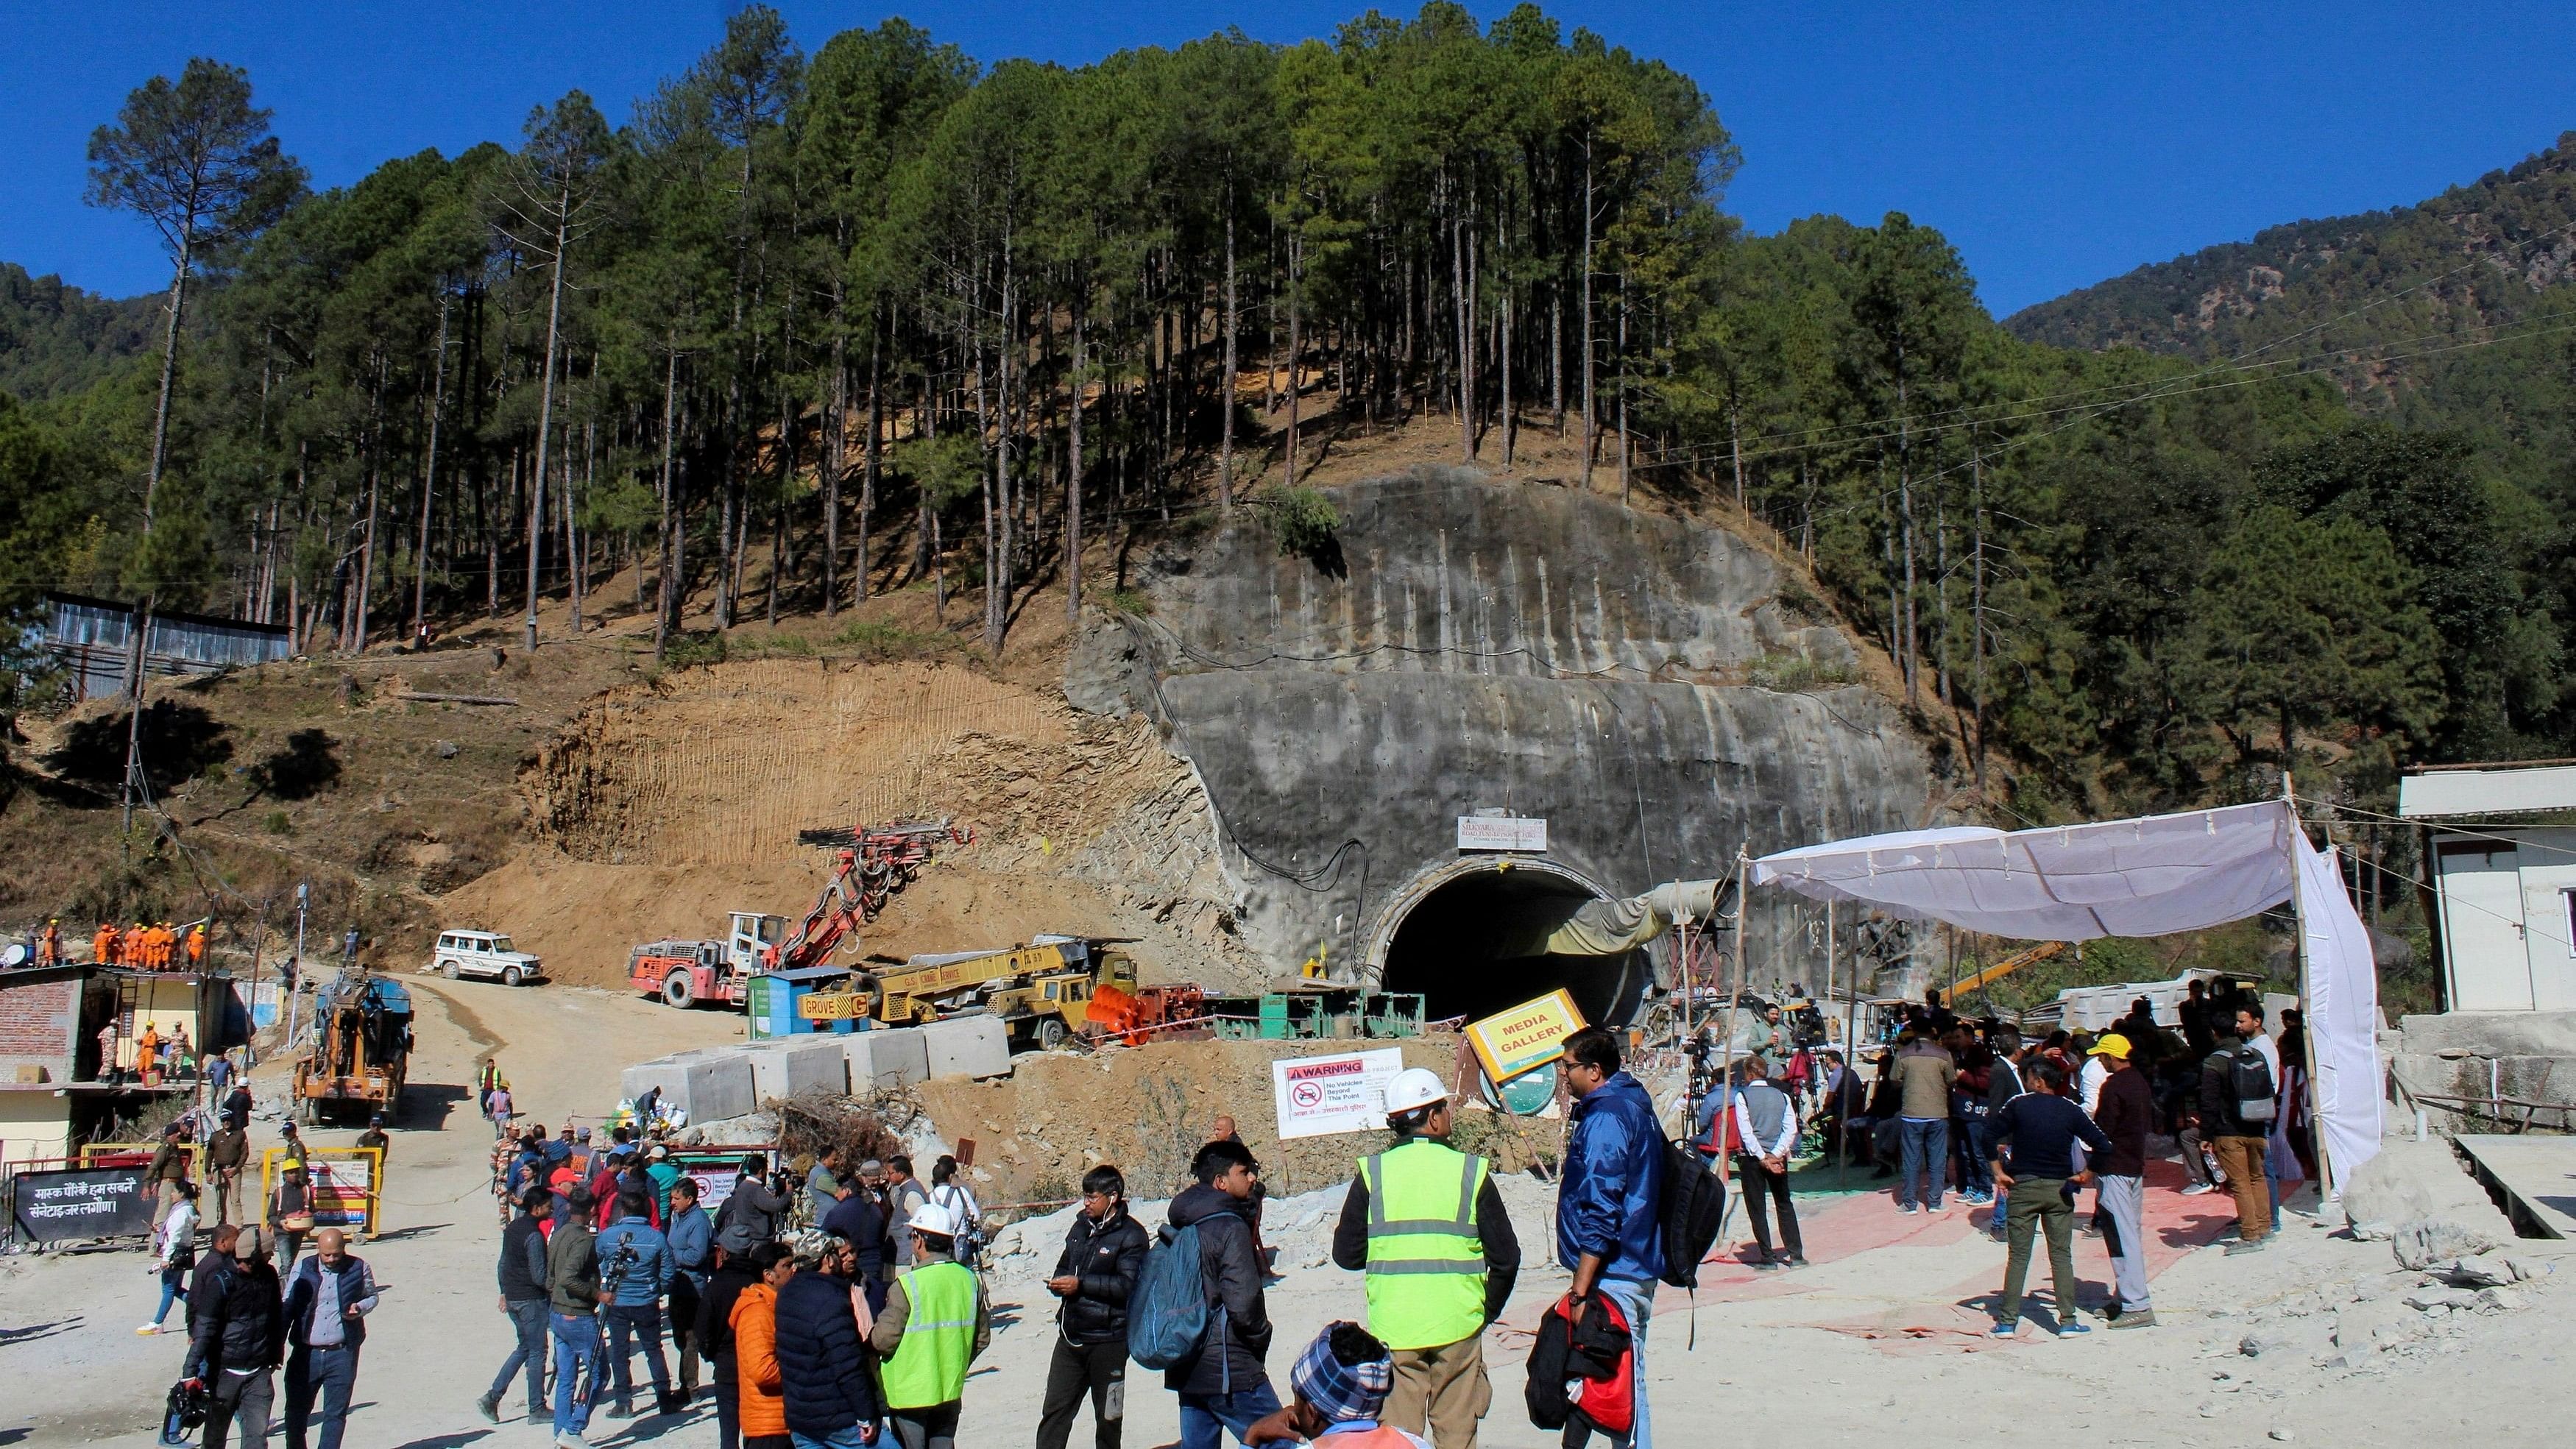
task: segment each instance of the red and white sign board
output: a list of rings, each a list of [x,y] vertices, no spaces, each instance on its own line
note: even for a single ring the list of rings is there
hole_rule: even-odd
[[[1377,1050],[1276,1060],[1273,1064],[1275,1106],[1280,1140],[1384,1128],[1383,1095],[1387,1085],[1404,1068],[1400,1049]]]

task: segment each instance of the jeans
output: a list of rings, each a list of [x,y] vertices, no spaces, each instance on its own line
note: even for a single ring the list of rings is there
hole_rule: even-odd
[[[1036,1449],[1066,1449],[1074,1419],[1087,1393],[1094,1409],[1096,1449],[1120,1449],[1123,1420],[1123,1395],[1127,1353],[1124,1338],[1088,1345],[1068,1344],[1059,1333],[1053,1347],[1036,1436]]]
[[[567,1431],[578,1434],[586,1429],[603,1385],[600,1373],[601,1344],[597,1320],[588,1315],[567,1314],[550,1312],[550,1330],[554,1343],[555,1392],[553,1426],[558,1436]]]
[[[632,1397],[631,1356],[639,1339],[657,1400],[670,1394],[670,1372],[663,1352],[661,1311],[657,1302],[638,1305],[613,1304],[604,1309],[608,1346],[606,1357],[615,1399],[621,1410],[629,1406]]]
[[[952,1401],[944,1404],[911,1409],[891,1410],[889,1416],[894,1435],[902,1449],[955,1449],[957,1428],[962,1406],[962,1401]]]
[[[1897,1188],[1897,1200],[1900,1206],[1912,1206],[1919,1202],[1936,1211],[1941,1205],[1947,1170],[1948,1122],[1946,1118],[1927,1119],[1900,1118],[1902,1161]],[[1919,1197],[1914,1190],[1918,1175],[1924,1180],[1924,1191]]]
[[[2007,1324],[2018,1323],[2036,1232],[2044,1230],[2056,1296],[2055,1313],[2060,1326],[2076,1322],[2078,1281],[2075,1274],[2073,1250],[2073,1208],[2063,1193],[2063,1179],[2026,1177],[2015,1180],[2008,1194],[2009,1253],[1999,1321]]]
[[[1629,1321],[1632,1337],[1632,1373],[1635,1393],[1633,1429],[1624,1439],[1616,1433],[1608,1436],[1613,1449],[1652,1449],[1647,1387],[1646,1343],[1657,1283],[1602,1278],[1596,1286],[1617,1305]]]
[[[1961,1167],[1962,1192],[1979,1195],[1989,1194],[1993,1187],[1988,1153],[1986,1120],[1980,1118],[1957,1118],[1954,1138]]]
[[[190,1271],[186,1268],[165,1267],[160,1274],[161,1292],[159,1302],[151,1321],[155,1325],[161,1324],[175,1302],[184,1302],[187,1297],[187,1281]]]
[[[204,1449],[226,1449],[228,1432],[238,1428],[237,1442],[245,1449],[265,1449],[275,1386],[270,1370],[263,1369],[246,1373],[229,1370],[218,1372],[210,1386],[213,1400],[204,1429]]]
[[[676,1360],[675,1375],[682,1398],[693,1398],[700,1383],[700,1362],[696,1326],[700,1303],[700,1286],[684,1272],[675,1276],[669,1292],[667,1311],[667,1323]]]
[[[2097,1200],[2101,1210],[2108,1214],[2117,1248],[2113,1260],[2118,1303],[2123,1313],[2149,1311],[2151,1304],[2148,1289],[2142,1225],[2143,1179],[2136,1176],[2100,1175]]]
[[[489,1397],[496,1403],[505,1396],[513,1378],[524,1369],[528,1398],[528,1418],[532,1420],[545,1416],[545,1377],[547,1358],[547,1336],[548,1300],[540,1298],[510,1303],[507,1311],[516,1333],[516,1345],[490,1386]]]
[[[861,1436],[861,1427],[855,1425],[835,1432],[826,1438],[791,1432],[790,1437],[796,1449],[883,1449],[883,1436],[879,1437],[878,1446],[868,1446]]]
[[[1248,1388],[1221,1395],[1201,1395],[1186,1393],[1179,1394],[1180,1449],[1221,1449],[1224,1431],[1230,1430],[1240,1442],[1251,1424],[1281,1408],[1280,1400],[1266,1379]]]
[[[715,1399],[719,1449],[740,1449],[738,1382],[735,1363],[729,1351],[714,1360],[711,1381]]]
[[[287,1405],[285,1423],[288,1449],[306,1449],[306,1429],[318,1390],[322,1406],[318,1449],[339,1449],[360,1356],[359,1347],[352,1345],[294,1348],[286,1370]]]

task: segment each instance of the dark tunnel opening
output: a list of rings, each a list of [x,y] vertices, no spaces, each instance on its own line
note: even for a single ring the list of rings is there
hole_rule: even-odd
[[[1380,986],[1384,991],[1422,993],[1427,1018],[1481,1017],[1561,988],[1568,989],[1588,1022],[1625,1023],[1651,977],[1651,966],[1643,951],[1616,957],[1518,954],[1596,897],[1579,882],[1545,871],[1517,869],[1473,872],[1438,885],[1411,908],[1399,922],[1388,947]]]

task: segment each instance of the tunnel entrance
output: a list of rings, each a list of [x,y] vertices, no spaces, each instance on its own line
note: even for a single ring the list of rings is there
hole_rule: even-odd
[[[1380,990],[1423,994],[1427,1019],[1481,1017],[1560,988],[1569,990],[1588,1022],[1624,1023],[1652,976],[1644,951],[1616,957],[1522,954],[1599,893],[1566,873],[1522,866],[1507,870],[1478,867],[1433,886],[1406,909],[1395,926],[1385,953]]]

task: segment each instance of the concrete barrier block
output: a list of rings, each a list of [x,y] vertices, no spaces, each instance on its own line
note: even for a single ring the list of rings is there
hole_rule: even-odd
[[[687,1113],[690,1121],[709,1121],[746,1115],[755,1109],[758,1100],[752,1063],[740,1054],[699,1050],[628,1067],[621,1074],[621,1094],[630,1101],[659,1086],[665,1102]]]
[[[831,1038],[844,1052],[849,1090],[856,1094],[875,1088],[895,1088],[917,1084],[930,1076],[929,1054],[920,1029],[911,1027],[882,1030],[871,1030]]]
[[[756,1093],[760,1099],[787,1098],[812,1090],[845,1095],[850,1084],[844,1054],[835,1038],[815,1036],[766,1039],[740,1049],[740,1053],[752,1066]]]
[[[1011,1068],[1007,1027],[998,1017],[986,1015],[960,1017],[924,1024],[919,1030],[929,1055],[929,1075],[934,1078],[960,1076],[980,1078],[1010,1074]]]

